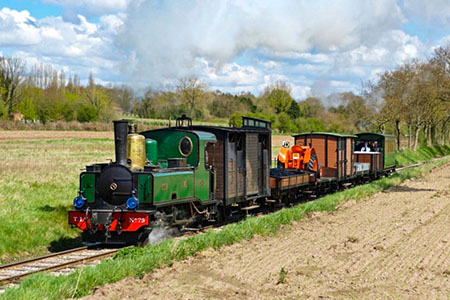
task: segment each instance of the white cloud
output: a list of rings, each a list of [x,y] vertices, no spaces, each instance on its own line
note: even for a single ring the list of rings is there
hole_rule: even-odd
[[[92,71],[101,82],[127,81],[135,87],[159,87],[172,84],[181,76],[196,75],[212,88],[237,93],[248,90],[258,95],[266,85],[283,79],[292,86],[293,96],[299,100],[311,95],[324,95],[334,91],[357,90],[361,80],[373,79],[380,71],[393,68],[410,58],[423,57],[432,50],[428,44],[437,44],[406,33],[401,29],[409,20],[405,17],[416,18],[428,22],[448,23],[449,9],[448,0],[425,1],[413,0],[344,0],[340,1],[324,0],[311,1],[305,0],[255,0],[241,1],[191,0],[165,1],[143,0],[82,0],[78,1],[62,0],[42,0],[47,3],[63,7],[63,17],[48,17],[37,20],[27,11],[18,11],[6,8],[0,10],[0,49],[12,49],[31,64],[39,62],[50,63],[57,68],[79,73],[84,79]],[[450,40],[447,36],[437,43],[441,45]]]
[[[291,93],[294,98],[298,100],[303,100],[308,97],[311,96],[311,88],[310,86],[300,85],[296,85],[292,86],[292,91]]]
[[[41,33],[39,29],[35,24],[36,20],[30,16],[29,12],[25,10],[20,12],[15,10],[10,9],[5,7],[0,10],[0,46],[3,47],[13,45],[32,45],[41,42]]]
[[[450,34],[442,38],[438,41],[437,41],[436,45],[433,46],[432,50],[434,50],[434,48],[442,46],[443,47],[449,44],[450,44]]]
[[[183,0],[185,1],[144,1],[140,6],[130,10],[122,32],[118,39],[118,44],[125,49],[130,50],[131,64],[127,63],[130,74],[135,74],[133,80],[144,77],[157,82],[182,76],[195,69],[195,59],[202,56],[213,62],[227,63],[247,48],[277,54],[304,53],[316,48],[322,52],[343,51],[362,45],[369,46],[379,41],[386,31],[398,27],[404,22],[404,18],[395,0],[371,1],[308,1],[241,1],[235,0],[223,2]]]
[[[412,17],[417,19],[423,23],[432,23],[433,25],[444,26],[448,28],[450,27],[450,4],[448,0],[431,0],[427,1],[421,0],[404,0],[404,6],[407,13]]]
[[[17,50],[13,54],[22,58],[27,62],[29,67],[38,63],[46,63],[51,64],[57,69],[65,69],[77,73],[81,76],[87,78],[89,71],[102,76],[104,81],[113,80],[119,80],[120,74],[117,61],[122,58],[120,51],[114,47],[113,39],[122,24],[124,15],[106,15],[99,18],[99,23],[90,23],[84,16],[78,15],[79,23],[65,22],[62,17],[48,17],[38,20],[30,16],[28,11],[17,11],[4,8],[0,12],[0,47],[6,47]]]

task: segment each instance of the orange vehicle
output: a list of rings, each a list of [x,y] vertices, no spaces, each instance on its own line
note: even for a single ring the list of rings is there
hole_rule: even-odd
[[[284,141],[282,146],[278,155],[278,167],[289,169],[303,169],[313,171],[317,171],[319,167],[316,153],[315,149],[307,146],[301,146],[295,145],[289,149],[289,143]]]

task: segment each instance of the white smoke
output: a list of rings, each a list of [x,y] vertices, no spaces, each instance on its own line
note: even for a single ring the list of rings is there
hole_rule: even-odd
[[[205,0],[154,1],[147,0],[129,5],[128,16],[121,31],[116,40],[116,45],[127,52],[126,62],[123,68],[133,81],[143,81],[147,84],[165,84],[183,76],[204,73],[205,68],[220,68],[240,56],[246,51],[252,51],[261,56],[268,55],[287,58],[307,52],[320,53],[343,52],[363,46],[370,47],[378,42],[386,33],[398,28],[406,21],[396,0],[344,0],[340,1],[324,0],[309,1],[305,0],[250,0],[246,1],[232,0],[225,1]]]
[[[149,235],[148,242],[150,244],[154,245],[166,239],[174,237],[177,235],[178,231],[176,228],[172,228],[163,226],[160,227],[158,226],[153,228]]]

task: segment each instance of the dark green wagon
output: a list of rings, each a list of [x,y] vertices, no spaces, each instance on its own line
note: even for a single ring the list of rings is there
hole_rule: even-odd
[[[376,176],[393,172],[395,169],[395,136],[386,134],[374,133],[359,133],[355,142],[354,156],[355,162],[369,164],[369,171],[371,175]]]

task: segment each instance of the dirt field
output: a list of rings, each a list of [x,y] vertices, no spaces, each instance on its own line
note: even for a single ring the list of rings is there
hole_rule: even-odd
[[[225,247],[218,251],[206,251],[192,258],[154,272],[140,280],[128,278],[120,282],[99,288],[88,299],[303,299],[308,298],[431,299],[450,298],[450,164],[435,170],[424,178],[409,181],[385,193],[380,193],[360,202],[350,201],[345,203],[334,213],[314,214],[291,226],[286,226],[275,238],[257,237],[250,241]],[[284,282],[281,273],[282,267],[286,272]]]
[[[272,135],[272,146],[281,146],[283,140],[289,141],[291,146],[292,146],[294,142],[294,138],[291,136],[290,136]]]
[[[28,131],[0,131],[0,141],[17,140],[34,140],[38,139],[45,140],[68,139],[93,138],[108,138],[113,139],[113,132],[106,132],[84,131],[34,131],[30,130]]]
[[[105,132],[83,131],[34,131],[30,130],[28,131],[0,131],[0,141],[19,140],[34,140],[38,139],[45,140],[68,139],[91,138],[108,138],[113,139],[113,132]]]

